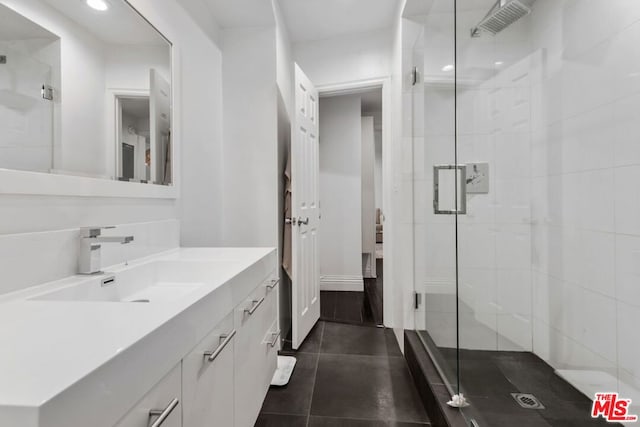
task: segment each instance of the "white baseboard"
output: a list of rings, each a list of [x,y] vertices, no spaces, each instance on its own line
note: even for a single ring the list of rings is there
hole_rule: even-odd
[[[348,276],[328,275],[320,277],[320,291],[364,291],[364,284],[362,276]]]

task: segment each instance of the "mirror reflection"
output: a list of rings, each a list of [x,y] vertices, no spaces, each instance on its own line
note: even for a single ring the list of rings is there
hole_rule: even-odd
[[[0,168],[74,175],[167,185],[172,183],[172,154],[171,44],[124,0],[36,0],[28,2],[0,0]]]

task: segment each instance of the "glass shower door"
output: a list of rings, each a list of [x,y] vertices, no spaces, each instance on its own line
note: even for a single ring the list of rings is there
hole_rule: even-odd
[[[406,106],[409,100],[412,104],[412,112],[410,134],[413,148],[414,180],[414,281],[415,291],[414,318],[416,329],[445,382],[441,395],[449,397],[458,393],[458,330],[456,248],[456,212],[462,208],[463,198],[457,197],[461,177],[466,171],[456,165],[455,124],[454,36],[454,10],[452,1],[433,5],[427,14],[413,21],[406,22],[403,28],[406,37],[416,37],[412,49],[404,52],[407,63],[415,64],[413,79],[405,87]]]

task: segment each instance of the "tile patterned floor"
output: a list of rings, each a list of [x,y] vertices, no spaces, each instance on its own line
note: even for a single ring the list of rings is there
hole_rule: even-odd
[[[364,278],[364,292],[326,291],[321,291],[321,320],[344,323],[369,325],[374,326],[383,324],[383,261],[379,258],[376,262],[377,267],[377,278]]]
[[[376,326],[366,292],[336,291],[321,291],[321,320],[335,322]]]
[[[429,426],[428,418],[417,393],[408,369],[391,330],[371,327],[320,321],[295,355],[298,361],[290,383],[285,387],[272,387],[265,400],[256,427],[393,427],[408,427]],[[290,348],[282,353],[293,354]]]

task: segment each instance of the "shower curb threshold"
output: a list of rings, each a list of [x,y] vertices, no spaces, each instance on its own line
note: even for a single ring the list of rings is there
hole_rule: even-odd
[[[459,409],[448,406],[446,402],[450,400],[451,397],[441,377],[431,359],[429,355],[424,348],[416,332],[411,330],[405,330],[404,335],[404,340],[405,358],[422,402],[427,412],[429,418],[433,427],[469,427]]]

